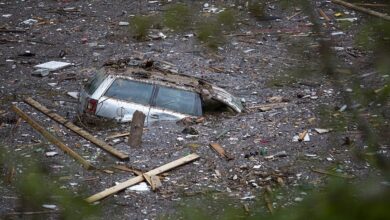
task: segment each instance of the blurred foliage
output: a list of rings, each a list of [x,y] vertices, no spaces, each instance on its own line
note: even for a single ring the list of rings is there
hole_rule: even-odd
[[[208,47],[212,49],[216,49],[224,43],[226,39],[224,37],[221,31],[221,28],[218,22],[212,19],[207,19],[206,21],[198,23],[196,29],[196,35],[199,40],[203,43],[205,43]]]
[[[263,17],[265,16],[266,2],[267,1],[257,0],[250,0],[252,1],[248,1],[248,10],[251,14],[253,16],[258,18]]]
[[[50,173],[44,166],[32,158],[21,157],[18,155],[14,155],[1,150],[0,153],[0,166],[3,170],[2,175],[1,187],[6,187],[18,195],[18,210],[15,212],[25,212],[48,211],[41,206],[44,204],[55,204],[58,208],[58,213],[54,214],[60,219],[95,219],[99,214],[99,207],[88,204],[81,196],[60,188],[56,183],[56,179],[49,177]],[[46,219],[47,214],[42,215],[36,215],[31,218],[33,219]],[[11,218],[13,216],[7,216],[7,213],[3,213],[3,219]],[[10,169],[14,171],[12,173],[4,171]],[[5,149],[2,145],[0,149]]]
[[[172,29],[176,31],[183,31],[187,30],[192,27],[192,17],[193,12],[191,11],[190,7],[184,4],[178,3],[170,6],[166,9],[163,15],[163,22],[165,26]]]
[[[233,10],[234,9],[225,9],[225,10],[217,14],[217,23],[222,26],[225,30],[234,30],[236,26],[237,20],[237,16],[238,12]]]
[[[135,15],[130,21],[129,29],[132,36],[138,40],[146,40],[149,30],[152,28],[153,24],[154,21],[152,16],[140,15]]]

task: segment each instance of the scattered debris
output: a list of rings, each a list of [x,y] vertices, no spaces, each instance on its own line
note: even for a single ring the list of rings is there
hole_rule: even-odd
[[[46,69],[50,71],[55,71],[68,67],[72,65],[71,63],[56,61],[52,61],[48,62],[34,66],[34,68],[42,69]]]
[[[348,8],[349,8],[362,12],[378,17],[386,20],[390,21],[390,16],[386,14],[385,14],[375,11],[358,6],[341,0],[331,0],[331,2],[344,6]]]
[[[200,133],[193,127],[187,127],[183,129],[182,132],[184,134],[197,135]]]
[[[37,21],[39,20],[31,19],[26,19],[28,20],[23,20],[25,21],[21,22],[22,24],[31,26],[39,22]]]
[[[288,156],[286,152],[287,151],[281,151],[279,152],[278,152],[275,154],[269,156],[263,157],[266,159],[270,159],[270,160],[280,157],[284,157]]]

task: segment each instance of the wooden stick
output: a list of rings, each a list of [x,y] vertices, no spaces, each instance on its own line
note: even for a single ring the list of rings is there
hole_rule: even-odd
[[[365,3],[356,3],[354,4],[360,6],[375,7],[387,7],[390,5],[386,4],[379,4]]]
[[[319,13],[325,20],[329,22],[330,20],[330,19],[322,9],[318,9]]]
[[[52,119],[68,128],[82,137],[88,140],[99,147],[115,156],[121,160],[125,160],[129,159],[129,156],[119,151],[111,146],[105,142],[93,136],[93,135],[64,118],[48,109],[40,103],[29,97],[24,100],[27,104],[28,104],[40,111]]]
[[[247,109],[260,109],[262,111],[268,111],[272,109],[275,109],[282,108],[288,105],[288,103],[284,102],[280,102],[282,103],[276,103],[262,104],[254,106],[247,107],[249,108]]]
[[[338,4],[346,7],[349,8],[362,12],[378,17],[386,20],[390,21],[390,16],[386,14],[382,13],[369,9],[364,8],[341,0],[331,0],[332,3]]]
[[[79,162],[87,169],[92,169],[94,168],[91,164],[78,154],[71,149],[58,139],[49,132],[42,127],[42,126],[32,119],[25,113],[15,105],[12,105],[12,110],[16,112],[19,116],[32,126],[33,128],[39,132],[49,141],[53,144],[57,146],[66,153],[73,157],[73,158]]]
[[[116,193],[126,188],[144,181],[144,177],[142,175],[135,177],[128,180],[110,188],[103,190],[103,191],[91,196],[86,199],[87,202],[91,203],[102,199],[108,196]],[[197,159],[200,157],[196,154],[191,154],[189,155],[184,157],[164,165],[150,171],[145,174],[150,175],[148,176],[157,175],[163,173],[174,168],[192,161]]]

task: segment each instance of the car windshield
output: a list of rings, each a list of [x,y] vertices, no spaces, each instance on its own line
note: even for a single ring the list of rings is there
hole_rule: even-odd
[[[86,84],[84,88],[87,93],[91,95],[92,95],[103,81],[105,79],[105,75],[104,72],[100,71],[98,72],[97,72],[91,80]]]
[[[155,102],[155,106],[176,111],[182,113],[191,115],[200,116],[202,113],[199,94],[193,92],[182,90],[165,87],[160,86],[158,92]]]
[[[153,85],[139,82],[132,81],[124,79],[116,79],[112,84],[105,94],[105,96],[120,99],[126,101],[147,105],[149,104],[152,95],[153,89]]]

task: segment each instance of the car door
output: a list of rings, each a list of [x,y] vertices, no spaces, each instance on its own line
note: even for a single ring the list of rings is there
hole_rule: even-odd
[[[132,80],[125,78],[116,78],[101,97],[99,100],[99,104],[95,114],[103,117],[112,118],[122,122],[131,121],[133,113],[137,110],[142,112],[147,116],[151,106],[150,104],[154,89],[154,85],[142,82]]]

